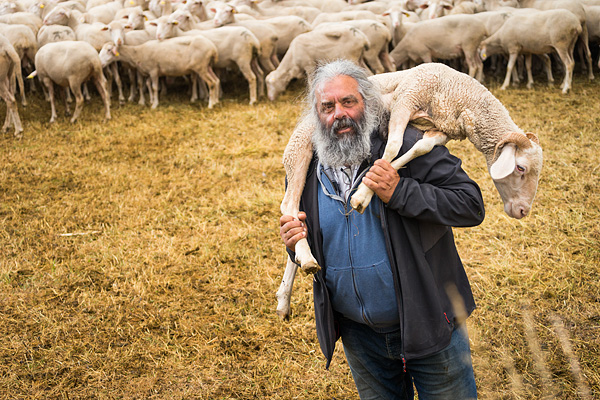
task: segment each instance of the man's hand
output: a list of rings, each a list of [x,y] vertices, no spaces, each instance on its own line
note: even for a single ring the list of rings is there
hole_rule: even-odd
[[[304,222],[306,219],[306,214],[303,212],[299,212],[297,219],[289,215],[285,215],[281,216],[280,221],[280,235],[286,247],[295,252],[295,245],[301,238],[306,238],[307,234],[307,230],[306,226]]]
[[[387,204],[393,195],[394,191],[400,180],[400,177],[396,170],[392,167],[390,163],[382,159],[378,159],[366,174],[363,179],[363,181],[368,188],[374,191],[377,196],[385,203]]]

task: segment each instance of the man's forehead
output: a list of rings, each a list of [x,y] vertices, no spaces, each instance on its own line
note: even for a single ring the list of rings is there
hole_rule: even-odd
[[[339,75],[324,82],[317,87],[316,93],[318,101],[335,98],[342,98],[351,96],[357,98],[362,98],[362,97],[358,89],[359,87],[358,82],[352,77],[345,75]]]

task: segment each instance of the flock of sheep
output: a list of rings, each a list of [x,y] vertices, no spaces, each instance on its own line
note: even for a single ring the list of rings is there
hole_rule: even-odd
[[[575,44],[579,44],[582,67],[593,80],[593,61],[589,45],[600,40],[600,0],[379,0],[366,2],[337,0],[234,0],[228,1],[182,0],[1,0],[0,8],[0,95],[7,104],[4,132],[12,126],[17,137],[23,132],[15,96],[19,94],[23,106],[27,104],[23,77],[38,78],[52,109],[51,122],[55,121],[54,83],[65,89],[67,113],[72,95],[76,100],[71,122],[78,118],[85,98],[90,96],[85,82],[92,80],[104,102],[105,116],[109,120],[111,93],[116,89],[119,103],[126,102],[124,83],[129,84],[128,100],[146,104],[146,93],[153,108],[159,106],[159,89],[169,83],[160,77],[184,77],[190,86],[191,100],[207,99],[209,109],[219,102],[222,79],[237,79],[241,75],[247,81],[250,105],[266,94],[271,101],[285,90],[291,80],[305,76],[319,60],[346,58],[366,66],[376,75],[439,60],[446,60],[483,83],[485,59],[493,57],[492,62],[507,64],[504,88],[518,78],[515,67],[520,55],[524,56],[528,85],[532,84],[532,55],[538,55],[543,63],[549,82],[553,82],[551,56],[554,52],[563,64],[564,78],[561,88],[565,94],[570,88],[573,73]],[[220,74],[228,69],[235,74]]]

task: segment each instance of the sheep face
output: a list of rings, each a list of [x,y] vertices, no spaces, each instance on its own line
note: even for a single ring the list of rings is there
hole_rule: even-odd
[[[505,143],[497,160],[490,166],[489,171],[491,176],[504,204],[504,210],[510,217],[518,219],[525,217],[529,214],[537,189],[539,177],[542,166],[542,150],[538,143],[534,140],[527,139],[518,144],[509,141]]]

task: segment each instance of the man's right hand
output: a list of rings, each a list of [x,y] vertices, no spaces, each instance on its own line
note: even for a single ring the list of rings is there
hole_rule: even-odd
[[[295,246],[298,241],[303,238],[306,238],[307,234],[307,230],[306,226],[304,222],[306,219],[306,214],[303,212],[299,212],[298,218],[288,215],[281,216],[280,221],[280,235],[286,247],[295,252]]]

